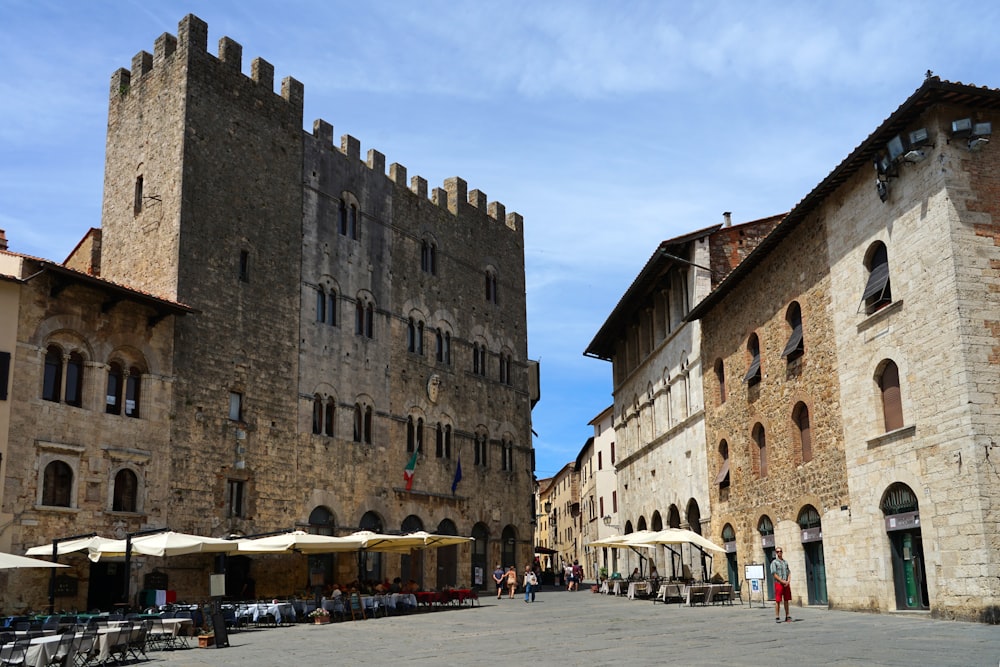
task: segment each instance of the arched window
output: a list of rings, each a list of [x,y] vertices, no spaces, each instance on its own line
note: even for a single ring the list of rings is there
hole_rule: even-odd
[[[502,441],[502,470],[508,472],[514,472],[513,451],[513,443],[505,437]]]
[[[886,246],[881,242],[877,242],[869,248],[864,265],[868,271],[868,279],[863,293],[862,302],[866,314],[871,314],[889,305],[892,301],[890,278]]]
[[[325,291],[322,286],[317,288],[316,295],[316,321],[320,323],[325,323],[327,315],[326,309],[327,307],[327,300]]]
[[[790,336],[782,353],[782,357],[786,358],[790,362],[802,356],[804,350],[801,312],[801,308],[797,302],[792,302],[789,306],[786,312],[786,321],[791,331]]]
[[[56,460],[49,463],[44,470],[42,496],[42,504],[47,506],[64,507],[72,507],[73,469],[63,461]]]
[[[317,435],[322,433],[323,419],[323,400],[319,395],[315,395],[313,399],[312,433]]]
[[[63,363],[62,352],[58,347],[53,345],[47,348],[45,357],[44,366],[43,391],[42,398],[48,401],[57,402],[61,401],[62,381],[62,367]]]
[[[801,462],[805,463],[812,459],[812,450],[811,427],[808,407],[804,403],[800,402],[793,408],[792,418],[798,437],[801,455]]]
[[[718,450],[719,456],[721,460],[719,472],[716,478],[716,482],[720,491],[720,499],[724,500],[728,498],[728,490],[730,486],[730,466],[728,446],[728,442],[724,439],[719,443]]]
[[[473,348],[473,373],[481,376],[485,376],[487,372],[486,367],[486,344],[474,343]]]
[[[484,429],[477,429],[474,440],[474,465],[486,467],[487,465],[487,451],[488,435]]]
[[[137,497],[138,483],[136,474],[131,469],[122,469],[115,475],[112,507],[112,511],[121,512],[137,512]]]
[[[142,373],[137,367],[133,366],[128,369],[125,385],[125,415],[137,419],[140,415],[141,381],[142,377]]]
[[[355,204],[351,204],[348,211],[348,234],[352,240],[357,240],[359,237],[359,214],[357,206]]]
[[[816,509],[811,505],[806,505],[800,512],[797,521],[801,529],[817,528],[821,527],[821,519]]]
[[[346,201],[341,199],[339,206],[338,233],[343,236],[347,236],[348,232],[348,223],[347,206]]]
[[[416,351],[416,323],[413,317],[409,317],[407,324],[407,351],[412,353]]]
[[[363,432],[364,427],[363,424],[364,415],[362,407],[360,403],[356,403],[354,407],[354,417],[353,440],[354,442],[358,443],[362,442]]]
[[[761,367],[760,344],[756,333],[750,335],[747,342],[747,356],[749,360],[748,369],[743,379],[744,382],[750,386],[757,384],[761,381]]]
[[[758,422],[753,428],[752,437],[756,451],[755,459],[758,475],[761,478],[767,477],[768,471],[768,460],[766,438],[764,427]]]
[[[436,331],[436,361],[450,365],[451,361],[451,338],[450,333],[439,328]]]
[[[883,364],[881,372],[878,377],[878,384],[880,392],[885,428],[886,432],[901,428],[904,426],[902,408],[899,373],[898,368],[893,361],[889,360]]]
[[[716,360],[714,366],[714,370],[719,389],[719,402],[721,404],[726,402],[726,383],[724,363],[721,358]]]
[[[672,503],[668,511],[668,528],[680,528],[680,516],[678,507]]]
[[[424,422],[422,418],[416,418],[412,415],[407,418],[407,452],[413,452],[422,451],[423,447],[423,430]]]
[[[109,365],[106,392],[106,413],[111,414],[121,414],[121,410],[124,384],[124,375],[122,367],[120,363],[116,361],[112,361]]]
[[[355,327],[355,334],[369,339],[373,338],[373,326],[374,304],[368,299],[360,295],[356,298]]]
[[[444,458],[444,427],[442,423],[438,422],[436,429],[436,458]]]
[[[485,300],[490,303],[494,304],[498,303],[497,284],[497,278],[495,273],[491,270],[486,270],[484,274],[485,294]]]
[[[363,441],[367,444],[372,444],[373,438],[372,434],[373,424],[373,409],[370,405],[365,407],[364,411],[363,434]]]
[[[431,241],[423,240],[421,250],[421,270],[432,275],[437,275],[436,244]]]
[[[326,408],[324,417],[324,435],[333,437],[334,435],[336,403],[334,397],[329,397],[326,402]]]

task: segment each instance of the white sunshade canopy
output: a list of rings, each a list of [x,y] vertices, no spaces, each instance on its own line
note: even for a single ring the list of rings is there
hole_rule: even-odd
[[[0,552],[0,569],[29,568],[59,568],[68,567],[65,565],[8,553],[4,552]]]
[[[362,548],[361,540],[351,537],[337,537],[307,533],[303,531],[294,531],[255,539],[247,539],[238,543],[238,552],[267,553],[300,552],[305,553],[326,553],[356,551]]]
[[[218,553],[238,551],[238,541],[194,535],[169,531],[135,537],[131,541],[131,553],[134,554],[160,557],[184,555],[194,553],[211,552]],[[91,548],[89,558],[96,562],[103,556],[124,556],[127,548],[127,540],[107,540]]]
[[[659,545],[684,544],[691,544],[706,551],[725,552],[725,549],[716,545],[708,539],[690,530],[673,528],[669,528],[659,531],[650,531],[650,534],[637,538],[642,544]]]
[[[413,550],[454,545],[474,541],[475,538],[449,535],[432,534],[424,531],[418,531],[402,535],[381,534],[370,531],[358,531],[349,536],[362,540],[362,548],[368,551],[381,552],[408,553]]]
[[[82,551],[89,551],[92,547],[96,547],[103,543],[115,541],[110,539],[97,536],[90,536],[92,537],[80,538],[71,540],[61,541],[55,544],[57,556]],[[52,556],[53,552],[53,543],[32,547],[26,551],[26,556]]]

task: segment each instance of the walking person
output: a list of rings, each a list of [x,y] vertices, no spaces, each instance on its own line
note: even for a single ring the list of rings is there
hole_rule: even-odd
[[[497,584],[497,601],[503,593],[504,578],[507,576],[498,562],[497,566],[493,573],[493,579]]]
[[[535,589],[537,585],[537,579],[531,564],[525,566],[525,570],[523,575],[524,579],[524,599],[525,603],[532,602],[534,601],[535,593]]]
[[[774,578],[775,598],[775,606],[776,622],[781,624],[780,609],[782,599],[784,602],[785,618],[785,622],[791,622],[792,618],[789,614],[789,602],[791,598],[790,577],[790,570],[787,562],[783,560],[783,549],[779,547],[775,550],[776,558],[770,563],[770,571]]]
[[[506,575],[506,584],[509,590],[509,599],[514,599],[518,582],[517,577],[517,572],[515,566],[511,565]]]

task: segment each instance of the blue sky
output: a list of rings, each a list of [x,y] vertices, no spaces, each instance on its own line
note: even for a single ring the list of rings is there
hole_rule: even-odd
[[[363,154],[373,147],[436,187],[456,175],[525,217],[529,355],[542,363],[542,399],[533,412],[538,477],[546,477],[574,459],[591,432],[588,422],[612,402],[611,364],[582,357],[583,351],[659,241],[721,221],[724,210],[738,223],[789,210],[919,86],[928,68],[946,80],[1000,87],[1000,10],[986,2],[661,2],[428,0],[347,2],[159,1],[0,0],[0,222],[12,250],[62,261],[89,227],[99,225],[109,76],[165,31],[175,34],[179,19],[191,12],[208,22],[210,50],[226,35],[243,45],[244,72],[257,55],[274,64],[276,82],[289,74],[305,84],[305,127],[318,117],[333,123],[335,137],[348,133],[361,140]]]

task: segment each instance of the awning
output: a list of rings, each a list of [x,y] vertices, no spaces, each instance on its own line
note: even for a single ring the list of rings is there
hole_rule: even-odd
[[[721,484],[726,481],[729,476],[730,470],[730,463],[728,458],[725,459],[718,475],[715,481],[715,484]]]
[[[534,553],[538,554],[549,555],[553,555],[558,553],[558,551],[554,549],[549,548],[538,545],[534,546]]]
[[[29,568],[62,568],[68,566],[60,564],[12,554],[3,552],[0,552],[0,569]]]

